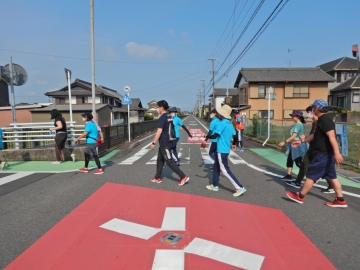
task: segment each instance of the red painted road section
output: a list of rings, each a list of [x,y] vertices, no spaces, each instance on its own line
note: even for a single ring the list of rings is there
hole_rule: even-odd
[[[336,269],[330,262],[311,242],[280,210],[186,194],[111,183],[107,183],[103,186],[55,226],[8,266],[6,270],[19,269],[117,269],[151,269],[156,249],[182,249],[196,237],[208,240],[260,255],[265,256],[261,269],[327,269]],[[186,207],[186,232],[178,232],[186,236],[184,240],[173,247],[158,240],[167,232],[161,232],[148,240],[144,240],[103,229],[98,227],[111,219],[117,218],[150,226],[160,228],[166,207]],[[223,263],[191,254],[185,254],[185,269],[222,269],[240,269]]]
[[[193,136],[192,138],[188,137],[187,138],[187,143],[200,143],[204,141],[204,140],[205,139],[200,136],[205,132],[201,129],[189,129],[189,131],[192,135]]]

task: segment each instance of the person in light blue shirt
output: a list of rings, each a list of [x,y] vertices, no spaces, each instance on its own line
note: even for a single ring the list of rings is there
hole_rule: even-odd
[[[218,113],[215,108],[211,112],[210,116],[211,120],[209,128],[208,136],[213,135],[215,134],[215,130],[220,121],[218,118]],[[210,145],[208,149],[208,154],[215,162],[215,158],[217,146],[217,138],[209,140],[211,141]]]
[[[205,188],[215,191],[219,190],[218,186],[220,174],[220,170],[225,176],[232,184],[237,191],[233,194],[234,197],[238,197],[246,192],[246,188],[241,185],[241,184],[235,176],[231,171],[228,164],[228,157],[230,153],[230,150],[236,151],[236,133],[233,124],[230,122],[232,109],[229,105],[224,105],[218,109],[220,123],[216,127],[214,131],[216,134],[208,136],[202,135],[208,139],[213,139],[217,138],[217,151],[215,157],[215,161],[213,169],[213,176],[212,183]],[[233,139],[232,146],[231,143],[232,138]]]
[[[85,127],[84,131],[79,137],[74,140],[75,143],[82,138],[86,137],[86,142],[87,146],[84,153],[85,159],[85,167],[84,167],[78,170],[81,172],[88,173],[89,171],[88,167],[91,157],[93,157],[96,164],[98,168],[99,169],[93,173],[97,175],[104,173],[103,169],[102,169],[98,154],[98,140],[101,136],[100,135],[100,129],[96,123],[92,121],[93,117],[92,113],[87,112],[83,114],[82,113],[83,120],[85,123]]]
[[[178,157],[177,148],[177,144],[180,139],[180,127],[181,127],[186,131],[190,138],[192,138],[192,136],[188,129],[185,126],[180,118],[176,115],[177,111],[178,110],[174,107],[173,107],[168,110],[168,111],[172,119],[174,125],[175,131],[176,140],[173,143],[172,151],[173,155],[175,158],[176,159],[175,162],[177,166],[180,166],[180,158]]]

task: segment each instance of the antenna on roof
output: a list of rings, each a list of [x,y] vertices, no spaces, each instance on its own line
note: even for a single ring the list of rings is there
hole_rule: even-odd
[[[297,50],[295,49],[290,49],[289,47],[288,51],[289,57],[289,67],[291,70],[291,53],[293,50]]]

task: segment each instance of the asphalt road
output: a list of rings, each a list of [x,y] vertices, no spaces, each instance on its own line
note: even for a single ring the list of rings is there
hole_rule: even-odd
[[[180,151],[184,157],[190,153],[189,162],[185,161],[180,167],[190,178],[189,183],[181,187],[177,185],[178,177],[165,166],[163,173],[164,178],[161,184],[151,183],[150,178],[155,174],[155,166],[151,160],[156,155],[157,151],[147,151],[130,166],[117,164],[133,156],[147,145],[141,145],[124,156],[120,153],[107,162],[104,175],[85,174],[76,172],[57,174],[36,174],[14,181],[11,186],[7,185],[0,185],[0,269],[5,267],[106,182],[111,182],[197,195],[268,207],[277,208],[283,211],[295,224],[338,269],[359,269],[360,259],[359,255],[360,223],[360,198],[346,196],[349,205],[348,209],[336,209],[325,206],[325,202],[334,198],[333,194],[322,194],[319,189],[315,188],[308,194],[303,205],[297,204],[288,200],[284,191],[291,189],[276,177],[261,172],[245,164],[229,164],[234,173],[248,191],[242,196],[235,199],[232,195],[234,189],[228,180],[222,176],[220,182],[220,192],[212,192],[204,189],[212,175],[210,164],[204,164],[201,153],[199,144],[187,144],[185,131],[181,131],[182,136],[179,145]],[[284,170],[265,159],[247,150],[236,154],[248,163],[262,169],[278,174],[284,174]],[[183,123],[191,128],[204,128],[194,117],[190,116]],[[295,264],[301,264],[301,260],[307,260],[298,253],[299,259]],[[348,190],[360,194],[359,190],[355,189]],[[9,175],[1,174],[0,179]]]

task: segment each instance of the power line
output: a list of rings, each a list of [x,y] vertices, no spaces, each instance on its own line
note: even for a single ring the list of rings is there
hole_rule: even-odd
[[[234,61],[224,73],[217,79],[215,83],[219,82],[222,78],[224,78],[229,71],[233,68],[246,53],[252,46],[266,29],[271,22],[273,21],[289,0],[286,0],[286,1],[281,7],[274,17],[273,16],[273,15],[278,9],[284,0],[281,0],[272,12],[267,19],[260,28],[247,45]]]
[[[105,60],[99,59],[94,61],[99,62],[108,62],[126,64],[136,64],[143,65],[141,64],[148,65],[180,65],[185,64],[183,65],[192,64],[196,64],[203,63],[205,62],[197,62],[179,63],[175,63],[177,62],[171,63],[167,63],[147,62],[135,62],[125,61]],[[0,50],[5,51],[21,53],[34,55],[51,57],[68,59],[79,60],[84,60],[89,61],[92,59],[87,58],[83,58],[66,56],[62,56],[56,55],[46,54],[31,52],[12,50],[0,48]]]

